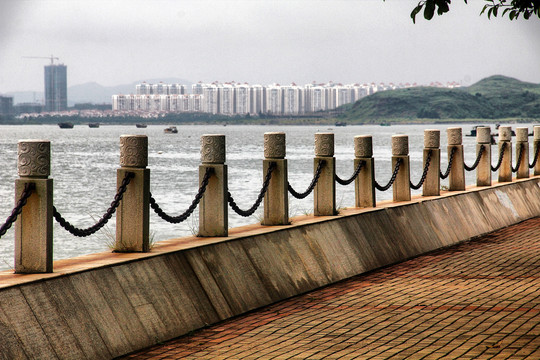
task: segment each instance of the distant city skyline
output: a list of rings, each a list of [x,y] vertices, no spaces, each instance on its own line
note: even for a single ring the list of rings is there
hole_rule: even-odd
[[[23,91],[43,91],[42,71],[48,60],[29,59],[24,56],[57,57],[69,67],[67,87],[93,82],[106,86],[131,83],[138,80],[176,77],[192,81],[245,81],[252,84],[260,83],[303,84],[313,81],[350,83],[393,82],[430,84],[433,80],[443,83],[455,81],[467,86],[489,76],[498,74],[540,84],[540,43],[537,39],[540,32],[539,19],[510,21],[506,18],[489,19],[479,15],[484,1],[469,1],[468,6],[459,0],[452,2],[451,11],[446,15],[427,21],[418,16],[415,26],[408,15],[418,0],[297,0],[275,1],[210,0],[102,1],[74,0],[1,0],[0,5],[0,93]]]

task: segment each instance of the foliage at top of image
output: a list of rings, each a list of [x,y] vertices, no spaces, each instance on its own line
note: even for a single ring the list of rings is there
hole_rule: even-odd
[[[496,17],[500,14],[503,17],[508,14],[509,19],[512,20],[518,19],[521,15],[524,19],[529,19],[533,15],[540,17],[540,0],[485,0],[486,2],[480,14],[481,15],[486,13],[488,18]],[[423,10],[423,15],[426,20],[431,20],[436,11],[438,15],[442,15],[450,11],[451,0],[421,0],[413,10],[410,15],[414,23],[418,14]],[[467,4],[467,0],[463,1]]]

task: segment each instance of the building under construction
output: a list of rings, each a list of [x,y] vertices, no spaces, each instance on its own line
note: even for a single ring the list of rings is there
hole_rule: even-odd
[[[45,71],[44,73],[45,93],[45,111],[62,111],[67,109],[67,66],[60,64],[51,64],[44,67]]]

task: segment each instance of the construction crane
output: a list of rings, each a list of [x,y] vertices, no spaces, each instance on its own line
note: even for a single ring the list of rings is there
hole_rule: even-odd
[[[54,59],[59,60],[59,58],[57,57],[53,57],[53,55],[49,56],[51,57],[34,56],[23,56],[23,58],[27,58],[42,59],[50,59],[51,61],[51,65],[55,64],[54,63]]]

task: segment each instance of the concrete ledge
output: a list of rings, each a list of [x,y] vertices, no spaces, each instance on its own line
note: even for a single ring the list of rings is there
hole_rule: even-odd
[[[190,331],[248,311],[358,274],[466,240],[540,215],[540,176],[482,188],[470,188],[462,192],[446,192],[438,197],[415,197],[412,201],[396,203],[386,202],[373,209],[345,209],[339,216],[317,217],[304,216],[292,219],[294,225],[269,227],[253,225],[232,229],[228,238],[181,238],[158,243],[150,253],[119,254],[101,253],[55,262],[55,274],[18,275],[0,271],[0,358],[11,359],[37,358],[48,359],[112,358],[186,333]]]

